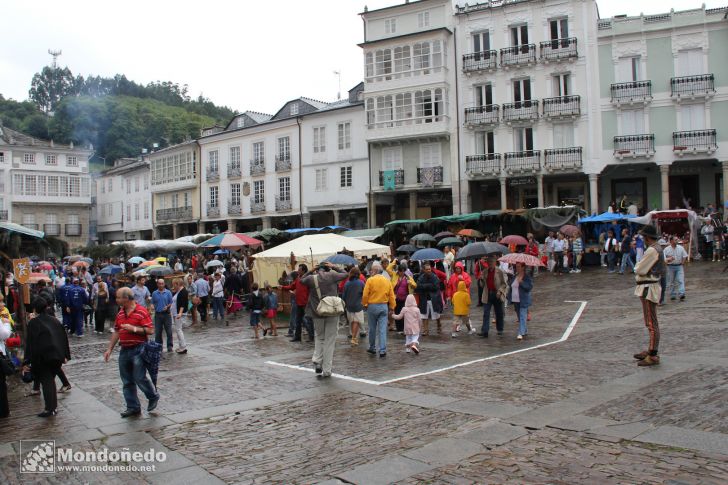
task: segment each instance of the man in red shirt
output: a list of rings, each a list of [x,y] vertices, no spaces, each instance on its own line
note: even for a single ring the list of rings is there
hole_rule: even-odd
[[[300,283],[301,278],[308,273],[308,267],[304,264],[298,265],[298,277],[290,285],[282,286],[283,290],[295,291],[295,303],[297,307],[296,320],[294,335],[290,341],[295,342],[300,342],[302,334],[302,327],[305,323],[310,342],[314,342],[314,336],[313,323],[309,318],[305,316],[305,308],[308,302],[309,296],[309,287]]]
[[[135,302],[132,289],[124,287],[116,291],[116,302],[120,309],[116,317],[114,329],[108,348],[104,355],[104,361],[108,361],[115,345],[119,342],[121,349],[119,357],[119,369],[123,387],[123,393],[126,403],[126,410],[120,414],[124,418],[141,414],[141,407],[137,394],[137,386],[141,389],[148,400],[148,412],[153,411],[157,406],[160,396],[146,374],[146,367],[142,359],[141,354],[147,339],[147,335],[151,335],[154,330],[151,318],[147,310]]]

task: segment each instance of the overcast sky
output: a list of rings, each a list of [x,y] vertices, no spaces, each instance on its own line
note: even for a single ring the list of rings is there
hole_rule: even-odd
[[[63,49],[59,64],[70,68],[74,74],[111,76],[120,72],[139,83],[168,80],[188,85],[193,98],[201,93],[215,102],[239,111],[251,110],[273,113],[289,100],[303,95],[328,102],[336,99],[339,78],[332,71],[340,71],[342,95],[363,78],[363,60],[358,43],[363,40],[362,21],[358,15],[366,4],[371,9],[404,3],[400,0],[253,0],[208,3],[184,0],[129,0],[119,3],[84,0],[65,1],[3,1],[2,20],[3,39],[0,43],[0,95],[18,100],[26,99],[33,74],[52,62],[47,49]],[[723,6],[728,0],[603,0],[598,3],[602,18],[620,14],[636,15],[665,12],[671,4],[676,10],[698,8],[704,1],[708,8]]]

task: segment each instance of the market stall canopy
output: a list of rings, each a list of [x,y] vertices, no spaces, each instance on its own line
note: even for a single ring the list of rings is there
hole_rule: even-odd
[[[384,228],[372,228],[374,229],[353,230],[347,231],[341,234],[341,235],[346,237],[353,238],[365,241],[373,241],[377,239],[382,236],[384,232]]]
[[[586,217],[582,218],[577,221],[578,224],[589,223],[600,223],[616,221],[628,219],[632,219],[636,218],[636,216],[628,214],[613,213],[609,212],[605,212],[598,215]],[[635,222],[634,220],[629,222]]]
[[[443,216],[427,219],[425,223],[440,222],[453,223],[476,222],[480,220],[481,212],[472,213],[457,215],[453,215]]]
[[[310,268],[327,258],[345,249],[352,254],[354,258],[359,259],[363,256],[389,257],[390,247],[336,234],[314,234],[303,236],[262,252],[253,255],[255,262],[253,266],[254,280],[261,285],[266,282],[272,285],[277,285],[277,281],[284,271],[288,272],[292,271],[291,264],[294,258],[297,264],[304,263]]]
[[[44,232],[27,228],[21,225],[10,222],[0,222],[0,229],[25,235],[41,239],[44,238],[45,234]]]

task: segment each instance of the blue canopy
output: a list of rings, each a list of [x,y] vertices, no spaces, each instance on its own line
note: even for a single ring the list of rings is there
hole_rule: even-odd
[[[581,219],[576,222],[579,224],[586,223],[588,222],[599,223],[615,221],[628,219],[636,217],[635,215],[605,212],[598,215],[586,217]]]
[[[306,232],[317,232],[322,230],[322,228],[291,228],[293,229],[289,229],[285,230],[285,232],[295,234],[295,233]]]

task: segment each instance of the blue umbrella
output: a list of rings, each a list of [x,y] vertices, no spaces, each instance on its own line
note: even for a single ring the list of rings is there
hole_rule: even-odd
[[[121,266],[115,265],[108,265],[99,271],[98,274],[103,275],[114,275],[118,273],[122,272],[122,270]]]
[[[86,257],[84,257],[79,260],[82,261],[83,261],[89,264],[93,264],[93,259]]]
[[[139,256],[134,256],[128,260],[129,263],[134,264],[139,264],[146,261],[145,259]]]
[[[358,264],[358,261],[354,258],[348,255],[344,254],[335,254],[322,261],[325,262],[341,265],[349,265],[354,266]]]
[[[410,258],[411,260],[418,261],[426,261],[443,260],[445,256],[443,252],[438,249],[432,248],[428,248],[424,249],[421,249],[414,253]]]
[[[215,253],[212,254],[219,255],[224,255],[229,254],[229,251],[225,249],[219,249],[213,252]]]

